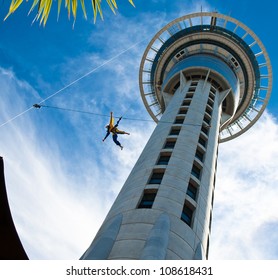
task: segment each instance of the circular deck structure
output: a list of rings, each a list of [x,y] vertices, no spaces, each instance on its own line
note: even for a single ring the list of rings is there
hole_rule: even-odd
[[[272,71],[269,57],[264,46],[257,36],[246,26],[234,18],[217,13],[201,12],[181,17],[169,23],[156,34],[146,48],[140,65],[139,80],[141,96],[148,111],[154,121],[158,122],[165,109],[165,104],[163,98],[163,91],[173,95],[180,85],[178,76],[181,71],[185,78],[193,80],[208,79],[219,92],[226,90],[230,91],[222,105],[222,112],[226,114],[226,120],[221,124],[220,135],[220,142],[228,141],[242,134],[256,122],[263,112],[269,100],[272,87]]]

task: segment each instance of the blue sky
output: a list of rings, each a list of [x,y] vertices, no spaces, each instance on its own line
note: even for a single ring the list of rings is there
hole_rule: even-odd
[[[109,115],[110,111],[131,118],[149,119],[140,97],[138,82],[138,71],[141,58],[150,38],[166,24],[179,16],[198,11],[215,11],[232,16],[251,28],[265,45],[272,63],[274,80],[271,100],[265,113],[255,126],[235,140],[220,145],[209,259],[278,259],[277,235],[278,221],[277,187],[278,145],[277,99],[275,79],[278,63],[275,12],[278,5],[275,1],[268,0],[262,1],[215,1],[149,0],[135,1],[135,9],[127,1],[118,1],[119,10],[114,16],[103,0],[104,19],[93,23],[92,13],[88,12],[88,21],[84,20],[80,10],[73,29],[73,20],[68,20],[66,11],[62,9],[59,21],[57,23],[55,6],[45,27],[32,23],[35,13],[27,15],[31,3],[25,3],[4,22],[0,20],[0,154],[4,159],[6,180],[11,209],[19,235],[30,259],[78,259],[88,247],[155,126],[153,122],[142,122],[127,120],[121,121],[121,127],[132,134],[120,138],[125,150],[121,151],[109,140],[102,142],[108,118],[45,108],[31,109],[32,105],[46,99],[45,104]],[[4,18],[8,9],[8,0],[0,3],[0,18]],[[92,73],[59,93],[55,93],[90,71]],[[28,109],[28,111],[7,124],[2,124]]]

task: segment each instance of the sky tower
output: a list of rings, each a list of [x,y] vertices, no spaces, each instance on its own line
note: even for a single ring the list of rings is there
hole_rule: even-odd
[[[149,113],[157,125],[149,140],[121,190],[91,245],[80,259],[207,259],[208,255],[217,164],[218,144],[233,139],[246,131],[256,122],[263,112],[269,100],[272,84],[272,72],[269,58],[264,46],[256,35],[247,27],[235,19],[218,13],[202,12],[184,16],[169,23],[156,34],[146,48],[140,66],[139,80],[141,96]]]

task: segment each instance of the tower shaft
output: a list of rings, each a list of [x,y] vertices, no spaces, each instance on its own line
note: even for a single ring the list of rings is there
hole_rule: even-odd
[[[87,259],[206,259],[209,240],[215,172],[221,111],[221,93],[209,82],[201,79],[195,80],[186,80],[181,72],[180,86],[170,100],[164,113],[113,205],[95,239],[82,258]]]

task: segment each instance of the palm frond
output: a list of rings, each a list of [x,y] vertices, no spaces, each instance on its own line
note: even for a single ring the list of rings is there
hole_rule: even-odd
[[[28,15],[31,13],[38,4],[40,5],[39,1],[40,2],[42,0],[33,0],[33,3],[29,11]]]
[[[62,0],[58,0],[58,4],[57,9],[58,9],[57,16],[57,21],[59,18],[61,8]]]
[[[115,1],[116,0],[107,0],[107,2],[114,14],[115,14],[115,9],[117,9],[117,5]]]
[[[134,5],[133,0],[128,0],[133,7],[135,7],[135,3]]]
[[[8,19],[7,18],[10,14],[14,13],[15,10],[20,6],[23,1],[24,0],[12,0],[11,5],[10,3],[9,11],[7,15],[4,20]]]
[[[101,0],[92,0],[92,6],[94,14],[94,24],[96,21],[97,16],[98,12],[101,18],[102,19],[103,19],[103,15],[100,3],[101,3]]]
[[[53,0],[33,0],[33,2],[29,12],[30,14],[37,6],[38,10],[34,20],[39,20],[41,24],[46,25],[52,6]],[[65,7],[68,11],[68,16],[70,19],[71,12],[75,21],[77,16],[78,2],[79,1],[81,5],[84,17],[87,19],[86,7],[85,6],[85,0],[64,0],[65,4]],[[91,0],[93,12],[94,21],[95,23],[98,15],[103,19],[103,14],[101,6],[101,0]],[[10,0],[11,2],[9,9],[9,11],[4,20],[6,20],[10,15],[16,11],[21,4],[22,4],[23,0]],[[105,0],[114,14],[117,8],[116,0]],[[57,19],[59,18],[61,7],[63,0],[57,0],[58,2],[57,11],[58,9],[57,15]],[[135,6],[132,0],[128,0],[131,5]]]
[[[87,19],[86,8],[85,7],[84,0],[80,0],[82,9],[83,10],[83,14],[85,18],[86,19]]]
[[[77,9],[78,4],[77,0],[72,0],[72,11],[74,19],[76,19]]]
[[[44,27],[46,23],[51,9],[52,4],[52,0],[41,0],[41,4],[42,2],[43,4],[44,5],[42,9],[43,9],[43,10],[40,23],[44,22],[43,23]]]
[[[67,8],[68,12],[68,18],[70,18],[71,10],[71,2],[70,4],[71,0],[65,0],[65,7]]]

